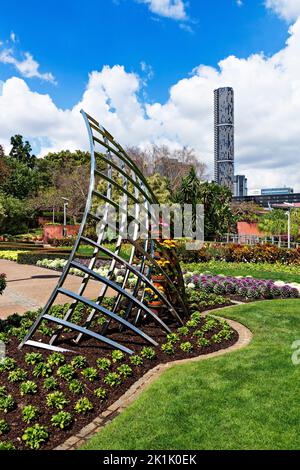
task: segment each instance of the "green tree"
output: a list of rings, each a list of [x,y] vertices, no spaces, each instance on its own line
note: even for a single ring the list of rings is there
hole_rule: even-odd
[[[30,143],[27,141],[23,142],[23,137],[19,134],[16,135],[12,137],[11,138],[11,142],[12,148],[9,154],[10,157],[27,166],[27,167],[32,169],[34,167],[36,159],[35,155],[31,155],[32,149]]]
[[[26,202],[20,200],[4,193],[0,192],[0,233],[15,234],[22,233],[28,230],[28,220],[30,213]]]

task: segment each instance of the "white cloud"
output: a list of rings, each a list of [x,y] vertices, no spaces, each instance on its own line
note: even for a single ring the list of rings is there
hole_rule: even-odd
[[[228,57],[221,61],[218,68],[201,65],[196,68],[192,75],[171,86],[169,99],[164,103],[149,104],[145,98],[141,101],[142,80],[137,74],[127,72],[120,64],[113,67],[106,66],[100,71],[92,72],[81,100],[71,109],[64,110],[57,107],[49,95],[42,95],[31,90],[24,80],[15,77],[7,80],[0,87],[0,143],[8,148],[10,136],[19,132],[28,138],[40,140],[43,154],[50,150],[87,148],[87,135],[79,112],[81,107],[98,119],[123,144],[135,144],[144,146],[151,142],[175,145],[189,145],[195,148],[212,171],[213,161],[213,90],[220,86],[233,86],[235,91],[236,109],[236,172],[247,175],[250,188],[265,186],[292,185],[300,193],[300,159],[300,61],[300,19],[290,28],[290,36],[285,47],[271,57],[256,54],[246,58]]]
[[[19,72],[23,77],[30,78],[38,78],[50,82],[55,83],[55,79],[52,73],[42,73],[39,71],[40,65],[33,57],[29,52],[24,52],[22,60],[18,60],[13,47],[7,47],[0,50],[0,63],[7,64],[14,66]],[[11,31],[10,37],[10,41],[14,44],[18,41],[15,33]],[[5,45],[0,41],[0,49]],[[10,43],[7,40],[6,43]]]
[[[181,20],[179,21],[186,20],[188,17],[186,11],[186,3],[182,0],[137,0],[138,2],[147,4],[151,12],[164,17],[170,18],[176,20]]]
[[[10,38],[13,43],[15,43],[17,41],[16,34],[12,31],[10,35]]]
[[[243,1],[241,0],[236,0],[237,6],[242,7],[243,5]]]
[[[265,0],[266,7],[271,9],[277,14],[281,17],[288,21],[292,21],[297,19],[300,15],[300,0]]]

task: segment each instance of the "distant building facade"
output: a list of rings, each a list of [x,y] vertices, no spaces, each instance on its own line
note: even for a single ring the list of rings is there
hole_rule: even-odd
[[[214,137],[214,155],[215,165],[214,178],[216,183],[228,187],[234,195],[234,93],[233,89],[229,87],[216,89],[214,92]]]
[[[288,194],[256,195],[252,195],[240,197],[234,197],[232,201],[239,202],[254,202],[259,205],[265,208],[269,208],[271,204],[271,206],[275,204],[294,203],[300,203],[300,193],[292,193]]]
[[[282,188],[266,188],[261,190],[261,195],[282,195],[293,194],[294,192],[293,188],[288,187],[284,187]]]
[[[240,197],[247,196],[248,192],[247,183],[247,179],[245,175],[235,175],[234,178],[234,196],[236,197]]]

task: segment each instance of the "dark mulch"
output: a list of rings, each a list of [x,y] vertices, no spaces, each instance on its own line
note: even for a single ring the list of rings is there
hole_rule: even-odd
[[[120,397],[133,384],[149,370],[158,364],[207,354],[222,349],[230,347],[238,340],[238,335],[235,331],[230,340],[217,344],[213,344],[204,348],[197,345],[196,340],[190,332],[188,336],[181,338],[181,342],[190,341],[193,345],[193,351],[189,353],[182,352],[177,344],[175,355],[171,356],[161,351],[160,346],[156,348],[156,358],[152,360],[145,360],[142,366],[132,366],[127,356],[122,362],[113,365],[111,371],[115,371],[119,365],[125,363],[131,366],[133,370],[133,376],[123,380],[121,385],[115,388],[111,388],[103,383],[105,372],[99,370],[99,378],[93,383],[89,382],[81,375],[81,371],[77,371],[77,378],[85,385],[85,396],[94,404],[94,410],[85,415],[80,415],[74,411],[74,404],[82,395],[78,396],[71,393],[68,388],[67,382],[57,376],[60,383],[59,390],[63,392],[70,402],[64,409],[72,414],[74,421],[72,427],[66,431],[59,430],[51,425],[51,416],[59,411],[47,408],[46,403],[46,396],[49,392],[43,389],[43,379],[32,377],[33,366],[28,366],[24,360],[25,353],[31,351],[41,351],[46,360],[51,352],[25,347],[20,351],[17,347],[19,342],[13,337],[8,346],[7,355],[16,359],[19,367],[28,370],[28,380],[34,380],[38,387],[38,393],[34,395],[28,395],[21,397],[18,384],[13,384],[7,380],[7,373],[0,374],[1,384],[6,386],[8,392],[12,394],[17,403],[17,408],[13,411],[6,414],[0,411],[0,418],[6,419],[10,425],[11,431],[6,436],[1,436],[1,440],[13,442],[18,449],[27,449],[21,438],[26,428],[34,424],[26,425],[22,420],[21,410],[24,406],[30,404],[37,406],[40,410],[39,423],[47,427],[50,435],[47,443],[41,448],[46,449],[52,449],[80,430]],[[88,365],[96,367],[96,360],[101,357],[110,357],[111,349],[93,339],[83,339],[79,345],[74,343],[74,333],[64,333],[62,337],[57,341],[57,345],[73,349],[75,353],[85,355],[88,361]],[[128,330],[120,332],[118,326],[111,324],[109,337],[133,349],[138,354],[143,346],[150,346],[138,336]],[[150,323],[143,325],[143,331],[155,338],[160,345],[166,341],[165,333],[154,324]],[[92,392],[100,386],[104,387],[108,392],[108,398],[102,403]],[[214,334],[221,330],[219,325],[215,330],[205,333],[205,337],[209,339]],[[67,362],[71,361],[75,354],[67,353],[66,358]],[[36,335],[36,339],[42,339],[48,343],[49,339]],[[203,319],[197,328],[201,328],[204,321]],[[56,375],[56,366],[52,375]]]

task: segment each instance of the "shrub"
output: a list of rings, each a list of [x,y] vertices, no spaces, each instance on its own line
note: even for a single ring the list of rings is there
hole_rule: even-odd
[[[0,274],[0,295],[2,294],[6,286],[6,275],[4,274]]]
[[[101,400],[102,401],[104,401],[107,397],[107,392],[104,388],[100,387],[94,390],[94,392],[95,396]]]
[[[132,375],[132,368],[126,364],[123,364],[117,368],[118,373],[125,378],[126,378]]]
[[[169,343],[174,344],[180,340],[178,339],[180,339],[178,334],[174,333],[171,333],[167,335],[168,344]]]
[[[103,380],[105,381],[103,382],[111,387],[115,387],[121,384],[121,379],[119,375],[120,374],[114,373],[116,372],[111,372],[106,375]]]
[[[32,405],[28,405],[24,407],[22,411],[22,417],[23,421],[27,423],[27,424],[37,419],[39,412],[38,408]]]
[[[65,363],[65,358],[63,354],[59,352],[55,352],[49,356],[48,359],[48,364],[50,364],[52,366],[59,366]]]
[[[80,369],[86,367],[87,363],[85,356],[81,355],[77,355],[72,359],[71,364],[72,365],[74,369]]]
[[[102,370],[106,371],[110,369],[111,365],[111,360],[107,358],[100,358],[96,361],[99,369]]]
[[[76,394],[80,394],[84,391],[84,387],[82,383],[77,379],[74,379],[69,382],[69,389],[72,393]]]
[[[53,426],[58,427],[63,430],[71,426],[73,420],[72,415],[68,412],[61,411],[55,415],[53,415],[51,419],[51,424],[52,422]]]
[[[177,330],[180,335],[185,336],[189,334],[189,328],[185,326],[181,327],[180,326]]]
[[[20,384],[20,392],[21,396],[23,396],[29,394],[36,394],[38,389],[36,383],[32,381],[29,380]]]
[[[30,449],[37,450],[42,446],[40,445],[47,441],[48,437],[48,433],[47,429],[39,424],[35,424],[35,426],[26,429],[22,437],[22,440],[24,440],[26,444]]]
[[[77,401],[74,407],[74,408],[76,412],[81,414],[85,414],[88,412],[93,410],[93,405],[88,398],[84,397]]]
[[[71,364],[66,364],[61,366],[60,366],[57,371],[57,375],[62,378],[66,381],[69,382],[75,375],[75,371]]]
[[[52,368],[50,364],[43,362],[39,362],[35,367],[33,371],[33,375],[36,377],[45,377],[43,378],[50,377],[52,374]]]
[[[89,368],[85,368],[81,373],[88,381],[93,382],[98,378],[98,374],[97,369],[96,369],[92,367],[87,367]]]
[[[24,370],[20,368],[17,368],[17,369],[10,371],[8,375],[8,380],[13,383],[21,382],[27,379],[27,372]]]
[[[118,350],[113,350],[111,355],[112,359],[112,361],[113,363],[118,362],[124,359],[125,355],[122,351]]]
[[[156,353],[154,349],[150,347],[143,347],[140,354],[143,358],[152,360],[156,358]]]
[[[162,343],[161,350],[164,352],[169,355],[174,355],[175,353],[174,345],[170,342],[168,342],[163,344]]]
[[[0,411],[2,411],[5,413],[7,413],[15,408],[16,404],[16,403],[12,395],[8,395],[6,396],[0,397]]]
[[[7,441],[5,442],[0,442],[0,450],[6,450],[8,451],[15,450],[15,447],[11,442]]]
[[[189,342],[185,342],[180,344],[180,348],[183,352],[187,352],[187,353],[192,351],[193,349],[193,347],[191,343]]]
[[[201,347],[208,347],[210,345],[210,341],[208,339],[204,338],[199,338],[197,342],[198,346]]]
[[[59,410],[62,410],[68,403],[68,401],[62,392],[59,391],[55,391],[47,395],[46,400],[47,406],[51,408],[55,408]]]
[[[52,391],[57,389],[58,387],[58,382],[56,378],[53,377],[49,377],[44,380],[44,386],[43,384],[44,389],[49,390],[47,391]]]
[[[0,419],[0,436],[6,434],[10,431],[10,427],[8,423],[3,419]]]
[[[143,359],[138,355],[132,355],[131,357],[130,355],[130,360],[131,364],[138,366],[142,365],[143,363]]]
[[[38,353],[33,352],[29,353],[26,353],[25,356],[25,360],[26,364],[28,364],[34,366],[39,363],[43,361],[43,357],[41,353]]]
[[[10,371],[16,368],[16,362],[13,358],[7,357],[0,363],[0,372],[3,371]]]

